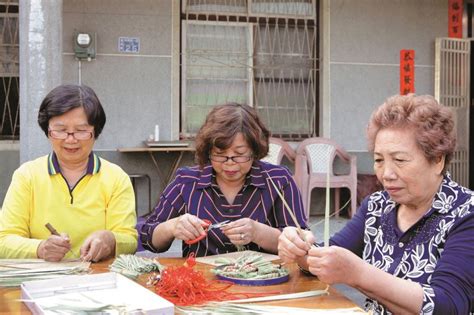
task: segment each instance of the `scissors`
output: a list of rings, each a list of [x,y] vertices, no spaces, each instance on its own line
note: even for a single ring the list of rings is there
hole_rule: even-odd
[[[204,227],[205,234],[201,235],[198,237],[194,239],[185,241],[185,243],[189,245],[194,244],[206,237],[209,230],[222,227],[226,225],[231,221],[229,220],[227,220],[213,224],[212,225],[210,220],[204,219],[203,221],[209,226]]]

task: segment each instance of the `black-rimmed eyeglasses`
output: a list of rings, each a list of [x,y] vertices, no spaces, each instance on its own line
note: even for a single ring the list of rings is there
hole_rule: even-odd
[[[212,155],[212,153],[209,157],[211,161],[223,163],[227,162],[229,159],[236,163],[244,163],[249,161],[252,159],[252,155],[234,156],[213,155]]]
[[[94,134],[93,131],[80,131],[70,132],[54,130],[49,130],[48,132],[50,137],[54,139],[63,140],[67,139],[68,136],[71,135],[77,140],[88,140],[92,138]]]

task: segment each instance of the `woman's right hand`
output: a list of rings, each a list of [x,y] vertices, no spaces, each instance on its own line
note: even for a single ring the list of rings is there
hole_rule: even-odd
[[[282,261],[288,263],[297,261],[306,256],[311,246],[315,241],[314,235],[309,231],[303,231],[306,243],[299,234],[297,228],[293,227],[285,227],[279,237],[278,244],[278,254]]]
[[[196,216],[189,214],[184,214],[176,219],[175,224],[173,230],[173,236],[178,239],[185,241],[192,240],[197,238],[202,235],[205,235],[206,233],[203,227],[206,227],[207,225],[204,221],[200,219]]]
[[[37,257],[44,260],[48,261],[57,262],[62,260],[66,254],[71,248],[71,245],[69,237],[67,234],[61,233],[61,236],[53,235],[49,236],[48,239],[42,241],[38,247],[37,252]]]

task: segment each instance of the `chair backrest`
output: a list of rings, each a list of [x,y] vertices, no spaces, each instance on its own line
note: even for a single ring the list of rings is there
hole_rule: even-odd
[[[332,174],[332,165],[334,160],[335,154],[335,149],[332,145],[323,143],[321,144],[310,144],[306,146],[306,150],[309,162],[309,166],[311,173],[323,173],[325,174],[329,172]]]
[[[320,173],[325,174],[329,172],[334,176],[333,167],[334,160],[337,156],[346,161],[350,161],[350,157],[345,150],[340,147],[337,143],[332,140],[325,138],[318,137],[314,138],[310,138],[305,140],[298,146],[297,155],[302,155],[306,157],[310,174],[315,173]]]
[[[349,188],[351,199],[351,205],[349,215],[352,216],[356,211],[357,179],[357,170],[356,157],[349,154],[332,140],[325,138],[308,138],[299,144],[297,151],[295,166],[295,180],[302,193],[303,205],[309,216],[311,201],[311,189],[318,187],[322,188],[327,187],[336,188],[334,197],[335,201],[334,205],[337,214],[339,210],[340,188]],[[334,174],[334,163],[337,156],[348,169],[348,174]]]
[[[271,137],[269,140],[269,151],[267,156],[260,160],[273,164],[277,165],[281,164],[283,157],[286,156],[289,160],[293,162],[295,158],[296,154],[289,144],[283,140],[278,138]]]

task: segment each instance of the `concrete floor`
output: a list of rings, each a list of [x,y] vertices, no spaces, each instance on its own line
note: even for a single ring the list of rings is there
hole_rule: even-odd
[[[337,284],[338,285],[333,285],[337,290],[350,299],[362,308],[366,297],[357,290],[345,285]],[[150,257],[181,257],[182,254],[181,249],[181,241],[177,241],[175,240],[168,251],[165,253],[158,254],[154,254],[150,252],[141,252],[137,254]],[[317,240],[323,240],[324,226],[324,217],[320,216],[311,216],[309,222],[309,226],[311,230],[315,235]],[[347,218],[342,216],[338,218],[332,217],[330,220],[330,234],[332,235],[344,227],[344,225],[348,222]]]

